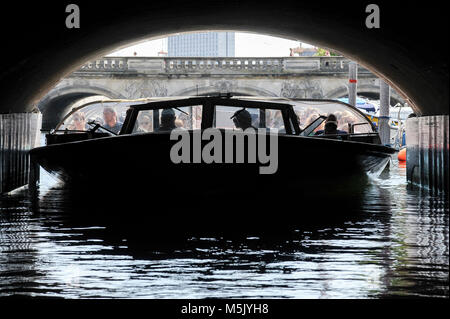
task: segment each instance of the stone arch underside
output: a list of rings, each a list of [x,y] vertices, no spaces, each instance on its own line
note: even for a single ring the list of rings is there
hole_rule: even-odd
[[[113,91],[107,88],[96,86],[86,85],[88,86],[76,86],[58,87],[47,94],[45,98],[39,102],[38,107],[43,116],[42,129],[47,130],[54,128],[59,122],[70,110],[73,104],[82,99],[91,96],[100,95],[115,99],[119,99],[126,98],[121,94]]]
[[[420,44],[425,48],[433,47],[443,35],[435,30],[445,30],[447,21],[444,10],[440,10],[438,5],[422,6],[407,6],[402,8],[402,15],[418,21],[426,18],[426,23],[398,24],[398,12],[392,2],[383,2],[383,27],[376,30],[365,28],[363,23],[365,15],[365,4],[334,2],[288,1],[282,3],[272,2],[262,5],[256,1],[233,2],[199,0],[194,3],[170,0],[163,2],[139,1],[126,5],[99,0],[83,4],[83,27],[78,30],[68,30],[61,21],[64,11],[62,7],[41,3],[27,4],[27,10],[23,10],[23,3],[11,3],[11,12],[20,12],[24,27],[5,34],[4,42],[15,50],[6,50],[4,58],[5,63],[0,74],[0,85],[4,93],[0,107],[0,113],[28,112],[64,77],[76,70],[86,62],[105,55],[114,50],[145,39],[158,37],[173,33],[206,30],[227,30],[255,32],[298,40],[322,47],[333,49],[364,66],[385,80],[401,94],[408,97],[408,103],[421,115],[448,114],[448,56],[446,50],[417,50],[417,34],[429,34]],[[12,27],[5,18],[0,24],[5,31]]]

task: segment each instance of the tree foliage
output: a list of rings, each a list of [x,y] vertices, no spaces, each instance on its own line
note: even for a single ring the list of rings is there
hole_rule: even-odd
[[[337,53],[330,50],[329,50],[322,48],[317,48],[317,52],[313,55],[316,56],[339,56],[341,55]]]

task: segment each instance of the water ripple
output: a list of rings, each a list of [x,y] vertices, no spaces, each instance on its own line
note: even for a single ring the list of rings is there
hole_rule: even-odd
[[[63,189],[49,176],[44,175],[40,193],[41,202],[37,211],[24,193],[19,193],[12,196],[0,198],[0,296],[19,295],[76,298],[371,298],[408,296],[413,297],[449,297],[449,226],[448,199],[429,195],[422,191],[408,189],[405,176],[405,167],[399,167],[394,159],[389,175],[372,181],[361,189],[363,199],[354,216],[321,225],[294,226],[283,236],[277,238],[251,234],[235,238],[223,236],[190,237],[167,247],[160,247],[143,237],[137,237],[101,221],[80,221],[65,213],[67,205]]]

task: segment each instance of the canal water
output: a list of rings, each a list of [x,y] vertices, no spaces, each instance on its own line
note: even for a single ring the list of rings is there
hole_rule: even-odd
[[[428,194],[424,191],[409,189],[406,182],[406,169],[393,156],[390,172],[370,181],[360,189],[363,199],[358,208],[358,217],[346,218],[345,212],[337,211],[343,217],[338,221],[321,223],[289,229],[289,235],[269,239],[251,235],[238,237],[188,237],[176,244],[161,247],[145,240],[145,236],[140,240],[132,239],[118,228],[98,219],[73,222],[73,216],[65,213],[65,192],[58,192],[59,183],[43,171],[39,195],[39,209],[30,200],[25,190],[0,198],[0,296],[22,296],[80,298],[334,298],[449,297],[449,212],[448,199]]]

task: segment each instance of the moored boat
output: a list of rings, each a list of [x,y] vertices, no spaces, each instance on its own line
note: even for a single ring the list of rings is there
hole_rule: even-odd
[[[47,145],[29,151],[33,160],[72,187],[88,191],[112,193],[145,194],[161,199],[167,195],[168,201],[178,188],[184,196],[188,194],[201,197],[228,196],[251,198],[262,196],[282,196],[302,193],[330,185],[339,187],[353,179],[363,178],[369,174],[377,175],[385,168],[395,150],[380,144],[380,139],[371,122],[360,110],[341,102],[330,100],[291,100],[272,98],[193,97],[149,102],[129,106],[125,120],[119,134],[103,129],[99,123],[92,123],[92,129],[85,132],[72,132],[61,129],[47,135]],[[330,112],[338,117],[339,134],[320,134]],[[254,134],[236,127],[236,114],[248,114]],[[164,129],[164,113],[172,113],[175,126],[168,130]],[[151,120],[152,126],[147,132],[143,128],[143,122]],[[231,149],[226,135],[231,135]],[[180,146],[184,138],[188,146]]]

